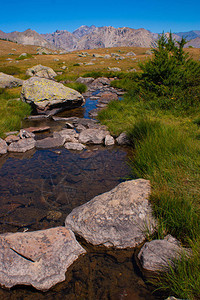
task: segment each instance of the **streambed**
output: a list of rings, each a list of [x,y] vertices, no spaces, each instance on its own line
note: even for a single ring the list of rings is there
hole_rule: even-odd
[[[0,232],[33,231],[63,225],[66,217],[72,209],[90,200],[95,196],[110,190],[130,175],[130,170],[128,165],[129,149],[125,147],[114,146],[110,147],[98,146],[88,146],[86,150],[79,152],[70,151],[64,148],[29,151],[23,154],[17,154],[11,153],[0,158]],[[58,284],[46,293],[40,292],[30,287],[16,287],[9,290],[0,289],[0,299],[102,299],[133,299],[137,300],[148,299],[163,299],[153,296],[138,273],[133,258],[134,250],[114,251],[103,248],[93,247],[80,240],[87,251],[86,255],[78,259],[69,269],[66,274],[66,280],[62,283]],[[50,135],[55,131],[61,130],[64,126],[65,122],[46,119],[44,120],[25,120],[21,127],[40,126],[50,126],[50,132],[37,134],[37,140]],[[86,106],[63,112],[59,117],[88,117],[88,112],[95,107],[97,101],[86,98]]]

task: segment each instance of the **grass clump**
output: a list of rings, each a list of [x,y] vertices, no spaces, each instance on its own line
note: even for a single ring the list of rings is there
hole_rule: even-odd
[[[0,89],[0,138],[4,137],[5,132],[21,129],[21,120],[26,116],[30,115],[31,111],[31,107],[26,103],[25,103],[20,100],[16,100],[19,98],[20,94],[18,87],[17,89],[8,90],[4,89]]]
[[[73,89],[77,90],[79,93],[83,93],[87,91],[87,86],[85,84],[77,82],[68,82],[70,83],[66,83],[65,86],[66,86]]]
[[[0,68],[0,72],[2,72],[9,75],[18,75],[22,74],[22,72],[20,68],[15,66],[1,66]]]

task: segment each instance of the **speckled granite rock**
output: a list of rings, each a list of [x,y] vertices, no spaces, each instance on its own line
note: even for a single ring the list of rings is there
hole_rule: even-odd
[[[65,280],[65,273],[70,265],[82,254],[86,252],[76,240],[74,235],[71,231],[64,227],[58,227],[45,230],[21,233],[9,233],[0,235],[0,285],[10,288],[13,286],[20,284],[27,285],[31,285],[40,290],[47,290],[57,283]]]
[[[0,73],[0,88],[10,88],[14,87],[21,86],[23,82],[24,81],[18,78],[16,78],[10,75],[5,74],[1,72]]]
[[[99,195],[83,205],[76,208],[67,216],[65,223],[66,227],[71,229],[71,230],[84,238],[88,242],[94,245],[104,245],[108,247],[113,246],[120,249],[131,247],[135,247],[140,244],[145,240],[145,233],[148,227],[149,232],[153,233],[155,226],[155,221],[152,215],[151,207],[148,201],[148,199],[150,192],[150,184],[148,180],[140,179],[127,181],[120,184],[109,192]]]

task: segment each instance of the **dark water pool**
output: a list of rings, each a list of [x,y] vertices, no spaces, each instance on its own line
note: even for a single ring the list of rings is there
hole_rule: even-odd
[[[106,148],[102,146],[92,146],[80,153],[69,151],[64,148],[30,151],[23,154],[10,154],[0,157],[0,233],[27,230],[31,231],[64,225],[64,220],[73,208],[87,202],[95,196],[110,190],[131,174],[127,163],[129,155],[127,148],[115,146]],[[113,251],[90,246],[83,241],[80,241],[87,250],[87,254],[79,258],[69,269],[66,273],[66,280],[62,283],[58,284],[47,292],[40,292],[30,287],[19,286],[10,290],[0,289],[0,299],[28,299],[112,299],[125,299],[144,300],[163,299],[153,296],[136,270],[133,258],[134,250]],[[75,116],[82,117],[87,116],[89,109],[95,108],[95,101],[87,99],[86,106],[60,114],[66,117]],[[22,127],[50,125],[51,131],[60,130],[64,126],[63,122],[56,122],[52,120],[42,121],[25,121]]]

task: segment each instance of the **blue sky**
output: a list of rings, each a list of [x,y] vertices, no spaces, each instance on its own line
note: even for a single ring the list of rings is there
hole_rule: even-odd
[[[87,1],[79,0],[71,1],[36,0],[32,1],[0,0],[1,13],[0,24],[0,30],[6,32],[10,32],[15,30],[19,31],[23,31],[30,28],[40,33],[54,32],[56,30],[67,30],[71,32],[82,25],[87,25],[123,27],[125,26],[137,29],[144,28],[154,32],[171,31],[173,32],[195,30],[200,30],[200,19],[199,15],[200,7],[200,0],[191,1],[187,0],[167,0],[169,1],[133,0],[97,1],[91,0]]]

